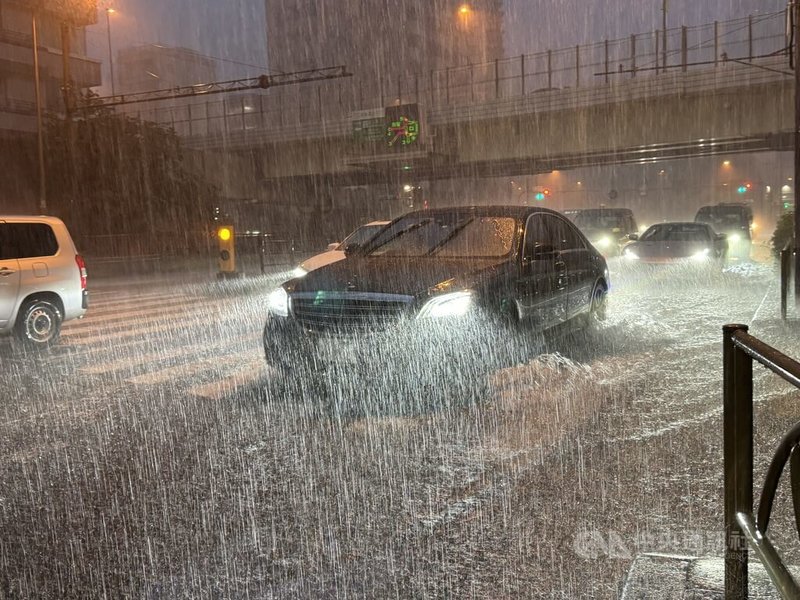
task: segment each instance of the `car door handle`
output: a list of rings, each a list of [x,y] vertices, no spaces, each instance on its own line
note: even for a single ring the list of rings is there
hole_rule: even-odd
[[[5,268],[0,268],[0,276],[6,277],[11,275],[15,273],[17,271],[11,270],[10,269],[3,267]]]

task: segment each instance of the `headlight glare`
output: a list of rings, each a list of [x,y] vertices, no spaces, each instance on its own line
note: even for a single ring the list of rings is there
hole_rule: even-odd
[[[702,261],[708,259],[710,251],[707,247],[701,251],[694,253],[691,258],[696,261]]]
[[[606,248],[610,246],[611,244],[611,239],[608,237],[602,237],[596,241],[594,245],[599,248]]]
[[[637,260],[640,258],[639,257],[633,250],[629,249],[625,249],[623,253],[623,256],[628,259],[633,260]]]
[[[271,292],[268,298],[268,309],[271,314],[282,317],[287,317],[289,310],[289,301],[288,294],[283,287],[280,287]]]
[[[420,313],[419,318],[434,318],[463,316],[470,310],[473,301],[471,292],[467,291],[462,291],[436,296],[427,301]]]
[[[742,240],[741,239],[741,235],[737,233],[733,233],[728,236],[728,241],[733,243],[737,243]]]

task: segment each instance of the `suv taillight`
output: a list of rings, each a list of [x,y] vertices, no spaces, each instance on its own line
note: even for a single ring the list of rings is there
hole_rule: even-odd
[[[87,286],[87,272],[85,262],[81,255],[76,255],[75,259],[79,270],[80,275],[81,289],[85,290]]]

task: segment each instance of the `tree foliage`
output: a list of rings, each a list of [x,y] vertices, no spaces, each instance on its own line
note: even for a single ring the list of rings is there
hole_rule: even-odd
[[[175,133],[156,124],[101,110],[87,118],[70,122],[56,118],[49,123],[46,135],[46,168],[48,188],[48,200],[53,212],[68,221],[71,229],[81,235],[149,234],[181,232],[205,228],[210,220],[216,192],[200,173],[193,172]]]
[[[790,212],[782,215],[778,220],[771,241],[773,254],[777,257],[785,246],[786,242],[792,239],[794,234],[794,212]]]

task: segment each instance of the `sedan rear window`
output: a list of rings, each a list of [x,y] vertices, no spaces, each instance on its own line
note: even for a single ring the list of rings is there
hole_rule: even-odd
[[[54,232],[49,225],[41,223],[0,223],[0,260],[19,259],[52,256],[58,252],[58,244]]]
[[[710,238],[707,227],[698,225],[683,223],[677,224],[660,224],[651,226],[641,237],[641,241],[645,241],[654,242],[658,241],[691,242],[707,242]]]

